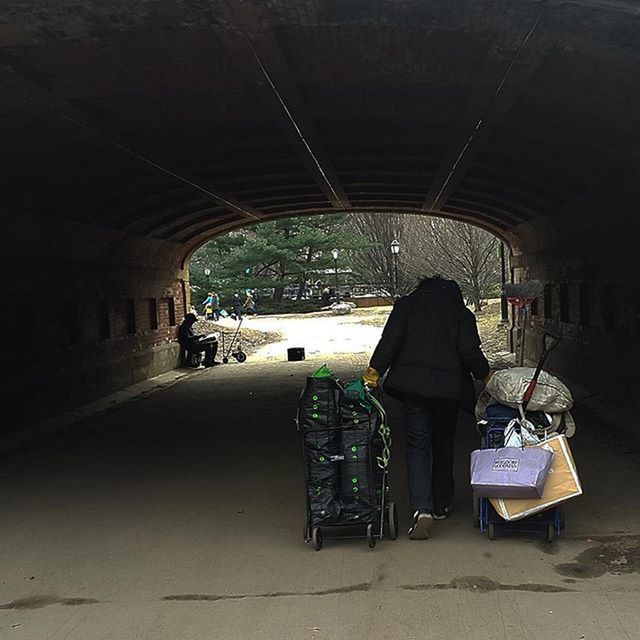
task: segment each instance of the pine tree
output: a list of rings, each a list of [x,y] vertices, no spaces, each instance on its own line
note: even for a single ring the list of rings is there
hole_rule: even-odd
[[[362,245],[362,241],[355,232],[349,230],[346,216],[341,214],[329,214],[304,217],[288,218],[263,223],[214,239],[199,249],[194,255],[191,262],[191,282],[193,291],[203,290],[208,286],[204,271],[205,266],[213,271],[208,284],[213,288],[222,289],[228,297],[236,290],[273,288],[275,301],[281,301],[286,287],[297,286],[297,300],[303,297],[307,284],[325,278],[322,272],[332,266],[331,250],[335,248],[353,250]]]

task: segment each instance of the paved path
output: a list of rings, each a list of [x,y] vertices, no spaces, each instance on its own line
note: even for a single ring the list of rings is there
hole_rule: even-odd
[[[282,336],[282,340],[263,347],[253,355],[252,360],[286,360],[288,347],[303,347],[308,358],[324,354],[365,353],[370,354],[376,346],[383,328],[361,323],[364,316],[356,315],[337,316],[328,313],[324,315],[314,314],[309,315],[261,316],[245,318],[244,327],[269,332],[279,332]],[[231,326],[232,320],[223,320]]]
[[[0,469],[0,638],[39,640],[207,639],[231,640],[498,639],[640,639],[640,509],[640,451],[613,425],[605,426],[585,409],[575,412],[580,427],[573,444],[587,493],[568,507],[567,537],[551,545],[522,536],[486,541],[471,525],[470,499],[466,484],[468,454],[477,441],[470,421],[461,420],[458,441],[458,494],[453,518],[436,524],[430,541],[384,541],[370,551],[363,540],[328,541],[319,554],[301,541],[303,492],[300,448],[292,419],[299,390],[307,373],[322,362],[313,360],[296,363],[235,363],[204,370],[139,401],[85,420],[69,431],[2,458]],[[407,522],[401,418],[392,406],[395,440],[392,479],[405,527]],[[346,380],[362,370],[365,359],[352,355],[328,361]]]

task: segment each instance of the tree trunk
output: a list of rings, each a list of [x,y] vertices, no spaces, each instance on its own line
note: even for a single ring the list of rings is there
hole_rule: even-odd
[[[282,302],[283,298],[284,290],[284,281],[286,273],[285,267],[283,263],[279,263],[278,268],[278,282],[274,289],[274,294],[273,299],[277,302]]]
[[[302,300],[306,289],[306,279],[307,275],[306,272],[301,274],[297,284],[298,284],[297,300],[299,301]],[[310,266],[313,256],[313,249],[310,245],[307,249],[307,254],[305,258],[305,263]]]
[[[482,311],[482,297],[479,285],[475,280],[472,284],[472,301],[474,306],[474,310],[476,313]]]

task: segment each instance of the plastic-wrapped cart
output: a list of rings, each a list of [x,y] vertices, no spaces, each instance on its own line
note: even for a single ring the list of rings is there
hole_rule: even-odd
[[[390,434],[385,410],[379,400],[359,381],[343,386],[331,375],[316,375],[308,378],[299,402],[297,422],[302,441],[305,467],[306,507],[303,538],[318,550],[322,549],[325,533],[337,537],[365,537],[372,549],[387,529],[390,539],[396,539],[398,534],[398,517],[395,504],[389,500],[388,468],[390,452]]]

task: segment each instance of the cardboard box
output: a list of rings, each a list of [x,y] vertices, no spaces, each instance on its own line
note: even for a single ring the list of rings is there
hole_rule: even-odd
[[[556,435],[536,446],[551,449],[554,453],[553,463],[547,479],[542,497],[538,499],[509,499],[491,498],[490,502],[500,516],[508,521],[517,521],[553,507],[582,494],[582,489],[574,460],[565,435]]]

